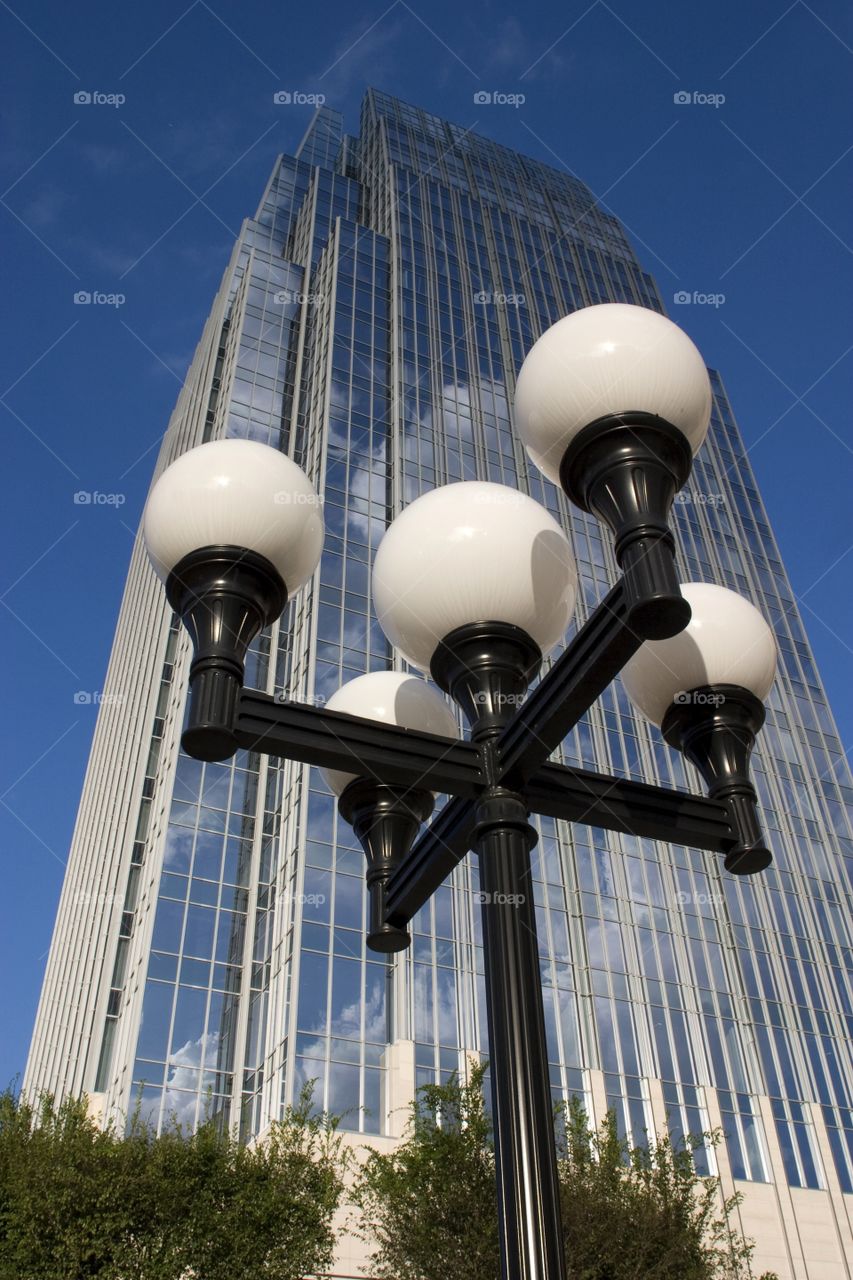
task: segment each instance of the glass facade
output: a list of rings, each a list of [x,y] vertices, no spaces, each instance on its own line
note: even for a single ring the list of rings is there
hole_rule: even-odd
[[[294,158],[280,156],[258,211],[237,243],[157,467],[194,443],[227,435],[260,439],[293,454],[322,492],[328,539],[315,581],[253,646],[246,683],[283,696],[322,702],[346,679],[396,663],[372,612],[370,566],[384,528],[406,503],[435,485],[480,477],[518,487],[546,505],[571,536],[580,571],[579,626],[616,578],[609,535],[530,467],[511,426],[514,380],[525,353],[543,330],[569,310],[609,300],[664,310],[654,280],[641,268],[620,226],[576,179],[371,89],[363,101],[359,136],[345,135],[339,115],[323,106]],[[140,671],[137,785],[120,828],[95,793],[109,787],[111,721],[99,727],[82,810],[95,812],[115,870],[115,909],[84,1017],[58,1049],[50,1012],[72,940],[62,906],[25,1086],[68,1087],[68,1058],[82,1063],[77,1076],[114,1114],[131,1113],[136,1099],[154,1122],[214,1114],[254,1137],[313,1079],[317,1104],[345,1115],[346,1129],[381,1134],[388,1043],[413,1041],[416,1084],[447,1078],[472,1052],[487,1054],[477,873],[472,860],[460,866],[413,922],[411,950],[390,960],[366,951],[364,859],[318,772],[240,751],[229,763],[203,765],[180,752],[188,643],[153,586],[145,618],[153,643],[143,656],[129,620],[120,622],[115,645]],[[775,1180],[773,1150],[791,1188],[825,1189],[829,1159],[841,1192],[853,1193],[853,985],[851,981],[851,778],[802,623],[720,376],[714,372],[712,429],[674,514],[682,577],[729,586],[754,602],[775,629],[781,662],[753,766],[774,865],[752,880],[729,877],[713,854],[543,819],[533,864],[554,1097],[588,1093],[593,1072],[623,1131],[639,1142],[654,1126],[653,1096],[659,1095],[675,1132],[696,1133],[719,1113],[733,1177],[758,1183]],[[698,777],[633,710],[617,681],[562,745],[564,762],[699,792]],[[132,566],[128,594],[150,580],[141,554]],[[82,851],[69,865],[72,878],[94,874]],[[714,1152],[705,1151],[699,1169],[714,1172]]]

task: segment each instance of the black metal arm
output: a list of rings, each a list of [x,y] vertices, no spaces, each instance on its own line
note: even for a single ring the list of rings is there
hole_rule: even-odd
[[[515,790],[533,812],[608,829],[725,852],[727,868],[741,874],[761,869],[771,861],[757,822],[754,791],[748,777],[748,755],[763,714],[735,692],[721,686],[709,718],[703,701],[693,710],[675,707],[664,727],[665,736],[699,765],[715,799],[708,800],[547,763],[549,757],[651,633],[685,625],[667,592],[638,601],[624,576],[599,605],[545,677],[512,714],[539,662],[539,650],[519,628],[485,622],[460,629],[441,643],[436,678],[454,694],[472,721],[472,741],[444,738],[296,702],[281,701],[259,691],[240,688],[245,653],[253,635],[277,612],[286,596],[284,583],[264,558],[231,546],[210,546],[183,558],[166,584],[170,601],[180,612],[194,642],[189,724],[182,738],[188,753],[207,760],[226,759],[239,747],[352,774],[395,789],[401,799],[429,789],[455,797],[413,847],[410,856],[390,873],[385,888],[388,923],[405,924],[471,848],[475,802],[492,788]],[[655,599],[664,610],[665,628],[649,605]]]
[[[476,802],[489,786],[518,788],[531,812],[594,827],[701,848],[728,855],[738,846],[739,825],[728,800],[712,800],[546,761],[643,641],[632,628],[620,583],[599,605],[573,642],[492,743],[476,743],[425,734],[244,689],[239,696],[234,735],[238,746],[415,790],[427,787],[453,796],[390,876],[385,891],[385,920],[397,930],[405,926],[470,850],[476,819]]]
[[[737,845],[738,834],[726,804],[662,788],[552,763],[544,765],[521,790],[531,812],[593,827],[700,848],[725,855]],[[407,858],[389,879],[386,900],[386,919],[398,928],[408,923],[470,850],[472,833],[476,822],[476,803],[459,798],[450,801],[416,842]]]
[[[401,927],[409,922],[439,886],[470,851],[473,830],[476,823],[476,802],[457,797],[450,800],[414,845],[409,855],[390,878],[386,893],[386,917],[389,923]]]
[[[582,769],[550,763],[543,766],[524,788],[531,810],[541,815],[599,828],[703,849],[717,853],[726,853],[736,842],[737,834],[728,809],[723,803],[635,781],[618,779]]]
[[[280,700],[256,690],[243,689],[239,696],[234,734],[239,747],[401,786],[417,787],[474,798],[484,784],[482,756],[474,743],[427,734],[297,702]]]
[[[644,636],[632,623],[621,580],[596,608],[565,651],[539,683],[506,726],[498,741],[499,767],[502,783],[512,786],[523,784],[543,764],[644,642]]]

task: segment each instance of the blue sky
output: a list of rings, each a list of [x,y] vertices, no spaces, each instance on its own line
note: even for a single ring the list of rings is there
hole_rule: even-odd
[[[669,307],[726,381],[846,746],[852,742],[851,645],[853,431],[850,426],[853,268],[849,213],[853,151],[853,13],[839,2],[675,4],[651,0],[512,4],[391,3],[294,6],[259,0],[130,5],[0,2],[0,34],[9,59],[1,101],[6,134],[0,174],[6,255],[0,408],[6,459],[0,615],[9,692],[0,789],[4,886],[0,1087],[23,1069],[96,713],[93,697],[102,686],[131,547],[159,443],[242,217],[252,214],[278,151],[293,152],[311,116],[309,105],[275,105],[274,93],[323,94],[357,132],[360,97],[369,83],[577,175],[622,219],[669,305],[677,292],[718,298]],[[482,90],[525,98],[519,105],[475,103]],[[74,304],[78,291],[103,294],[104,302]],[[110,496],[83,506],[73,500],[79,491]]]

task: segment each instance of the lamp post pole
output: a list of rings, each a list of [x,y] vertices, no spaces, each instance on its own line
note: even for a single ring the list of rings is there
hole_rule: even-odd
[[[323,707],[283,701],[241,686],[247,647],[315,570],[323,544],[319,502],[307,478],[292,462],[263,445],[231,440],[208,443],[178,458],[153,487],[144,516],[149,555],[194,643],[185,751],[202,760],[225,760],[240,748],[320,767],[365,852],[370,949],[390,955],[409,946],[408,924],[470,850],[478,856],[494,1117],[501,1266],[504,1280],[563,1280],[565,1265],[531,863],[536,837],[532,814],[719,852],[735,875],[759,872],[772,861],[762,836],[748,761],[774,675],[776,652],[772,633],[753,605],[717,585],[678,582],[669,510],[707,428],[711,393],[699,353],[671,322],[640,307],[591,307],[555,324],[535,345],[519,375],[515,410],[531,457],[573,500],[609,525],[622,575],[529,695],[544,656],[565,634],[575,602],[577,575],[569,542],[551,515],[531,499],[495,484],[468,481],[433,490],[414,501],[387,529],[374,563],[374,602],[382,629],[401,654],[452,697],[469,722],[470,738],[460,741],[456,718],[437,690],[418,677],[391,671],[368,673],[342,686]],[[706,799],[550,762],[550,757],[620,672],[633,703],[698,770],[709,792]],[[424,831],[438,791],[452,797]]]
[[[495,788],[486,793],[477,806],[473,844],[479,862],[485,982],[489,1036],[501,1252],[506,1276],[526,1280],[559,1280],[566,1275],[553,1120],[530,852],[537,838],[522,797],[512,791]]]
[[[539,839],[522,793],[500,784],[499,741],[541,663],[542,653],[522,629],[508,626],[468,625],[447,634],[431,660],[431,673],[437,684],[457,702],[469,723],[471,740],[482,750],[486,773],[493,781],[476,800],[470,845],[478,860],[491,1080],[501,1254],[506,1280],[563,1280],[565,1269],[552,1103],[533,887],[532,850]]]

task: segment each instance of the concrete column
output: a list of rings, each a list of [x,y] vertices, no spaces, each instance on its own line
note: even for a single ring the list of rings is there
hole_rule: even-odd
[[[86,1094],[87,1112],[90,1119],[99,1127],[103,1127],[104,1123],[104,1111],[106,1099],[106,1094],[102,1092],[90,1092]]]
[[[597,1069],[588,1071],[590,1094],[592,1102],[592,1114],[590,1118],[590,1127],[597,1130],[606,1116],[607,1110],[606,1092],[603,1073]]]
[[[411,1104],[415,1095],[415,1046],[412,1040],[397,1040],[387,1046],[382,1060],[384,1067],[381,1106],[384,1134],[389,1137],[402,1138],[411,1113]]]
[[[806,1103],[805,1107],[811,1113],[819,1159],[822,1165],[828,1196],[833,1210],[842,1256],[845,1260],[845,1269],[841,1274],[845,1280],[853,1277],[853,1196],[845,1195],[842,1191],[821,1107],[816,1103]]]

